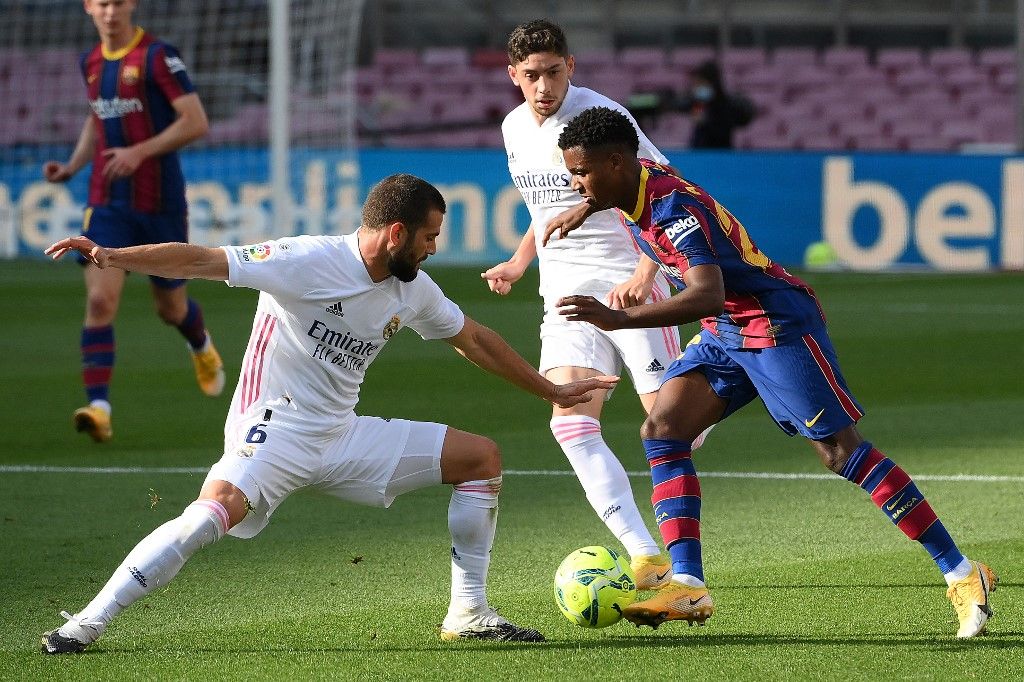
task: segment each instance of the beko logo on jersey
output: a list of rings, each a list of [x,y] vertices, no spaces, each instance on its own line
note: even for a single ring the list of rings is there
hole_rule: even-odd
[[[355,338],[348,332],[335,331],[319,320],[314,320],[307,332],[308,336],[319,341],[311,355],[313,358],[348,369],[357,370],[364,369],[367,360],[383,345]]]
[[[701,227],[697,217],[690,215],[683,219],[679,220],[666,229],[665,233],[668,239],[675,245],[688,235]]]
[[[176,73],[185,70],[185,66],[182,60],[178,57],[165,57],[165,63],[171,73]]]
[[[100,98],[90,101],[90,105],[97,117],[103,120],[120,117],[130,113],[139,113],[144,111],[142,102],[137,98],[132,98],[128,99],[116,97],[110,99]]]

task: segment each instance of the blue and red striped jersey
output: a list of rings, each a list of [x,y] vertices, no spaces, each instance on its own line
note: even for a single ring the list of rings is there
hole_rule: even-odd
[[[637,243],[648,256],[658,262],[677,288],[684,289],[683,274],[691,267],[713,263],[721,269],[725,288],[725,306],[722,315],[701,320],[702,326],[718,336],[727,346],[738,348],[766,348],[795,339],[824,324],[824,316],[812,288],[773,261],[757,248],[740,222],[723,206],[700,187],[678,176],[669,168],[642,158],[641,182],[634,214],[623,213]]]
[[[97,135],[88,199],[89,206],[115,205],[149,213],[182,212],[186,210],[184,179],[177,154],[173,152],[146,159],[131,177],[110,181],[103,176],[105,159],[102,153],[105,149],[130,146],[158,134],[174,122],[176,115],[172,101],[195,90],[176,49],[138,28],[132,42],[120,51],[108,52],[100,45],[81,56],[80,66],[86,85]]]

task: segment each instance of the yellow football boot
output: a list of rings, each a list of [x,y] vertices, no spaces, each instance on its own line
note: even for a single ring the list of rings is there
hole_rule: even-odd
[[[112,430],[110,413],[100,407],[90,405],[77,409],[73,415],[73,421],[75,428],[78,432],[85,432],[96,442],[100,443],[109,441],[112,437]]]
[[[987,621],[993,613],[989,603],[989,594],[995,591],[998,578],[988,566],[979,562],[971,561],[972,571],[967,577],[952,584],[947,590],[947,596],[954,606],[959,622],[958,638],[971,638],[985,631]]]
[[[212,342],[212,339],[207,332],[207,342],[203,350],[191,352],[192,356],[197,382],[203,393],[211,397],[216,397],[222,392],[225,382],[225,375],[222,360]]]
[[[653,590],[662,588],[670,583],[673,575],[671,562],[662,554],[642,556],[633,557],[629,563],[634,575],[637,590]]]
[[[714,614],[714,605],[706,587],[691,587],[673,581],[661,589],[651,598],[631,604],[623,609],[623,618],[638,626],[647,625],[656,628],[663,622],[673,620],[684,620],[692,624],[701,625]]]

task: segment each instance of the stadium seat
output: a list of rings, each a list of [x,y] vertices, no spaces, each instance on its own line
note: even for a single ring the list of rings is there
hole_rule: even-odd
[[[821,113],[827,118],[842,125],[848,122],[861,123],[872,119],[868,111],[869,107],[864,101],[845,100],[838,101],[821,102],[820,107]]]
[[[788,75],[782,75],[783,82],[787,81],[793,86],[804,90],[822,88],[827,86],[835,82],[835,76],[825,71],[818,66],[808,65],[793,65],[792,69],[788,69]]]
[[[985,140],[986,136],[985,130],[978,122],[974,121],[953,120],[945,122],[940,126],[939,133],[940,138],[946,141],[950,148],[957,148],[964,144],[981,142]]]
[[[1009,93],[1015,92],[1018,81],[1018,75],[1015,70],[1006,69],[998,71],[993,80],[994,84],[999,91]]]
[[[852,90],[859,90],[884,87],[887,83],[886,73],[869,66],[858,66],[852,68],[843,75],[841,82]]]
[[[943,82],[954,91],[955,94],[959,95],[965,92],[981,90],[987,86],[988,80],[983,72],[972,66],[968,65],[954,68],[948,71],[943,78]]]
[[[374,53],[373,64],[379,67],[386,72],[390,73],[411,67],[415,67],[419,65],[419,56],[415,50],[408,49],[380,48]]]
[[[457,66],[464,67],[469,66],[469,53],[467,48],[455,46],[456,47],[432,47],[424,48],[420,56],[420,63],[425,66]]]
[[[822,66],[836,73],[845,73],[856,69],[869,67],[868,54],[866,48],[854,47],[833,47],[824,50],[821,57]]]
[[[1000,110],[980,111],[976,119],[978,124],[982,129],[986,142],[1003,143],[1015,143],[1017,121],[1015,112],[1011,110]]]
[[[973,53],[964,48],[938,48],[931,51],[928,56],[928,65],[937,72],[942,73],[955,69],[974,66],[973,57]]]
[[[672,112],[663,115],[658,119],[657,123],[652,129],[647,131],[653,142],[661,148],[677,148],[689,146],[694,123],[689,115]]]
[[[666,64],[666,55],[664,49],[653,47],[627,47],[620,50],[618,55],[617,62],[620,66],[635,70],[659,69]]]
[[[502,69],[509,65],[509,59],[507,54],[504,50],[496,49],[481,48],[474,51],[470,59],[470,65],[479,69]]]
[[[937,74],[927,67],[920,66],[896,70],[892,75],[892,83],[899,91],[905,94],[932,87],[941,82]]]
[[[617,65],[616,53],[611,49],[591,48],[574,52],[574,56],[578,66],[590,70],[601,70],[613,68]]]
[[[796,69],[802,67],[817,67],[819,63],[818,53],[815,49],[803,47],[793,47],[791,48],[776,48],[771,54],[770,62],[773,66],[789,69]]]
[[[894,151],[899,149],[898,140],[884,135],[874,134],[869,135],[861,135],[848,140],[848,144],[855,149],[867,151]]]
[[[936,135],[936,127],[933,122],[918,117],[906,119],[896,119],[888,122],[890,136],[897,139],[935,137]]]
[[[979,67],[988,70],[993,73],[1001,69],[1012,69],[1016,68],[1017,59],[1015,49],[1011,47],[1006,48],[989,48],[983,49],[979,52],[977,62]]]
[[[720,59],[720,63],[724,71],[732,75],[742,74],[753,68],[764,67],[767,62],[765,52],[760,48],[731,48],[723,53]]]
[[[706,61],[715,59],[715,52],[713,48],[709,47],[676,47],[671,50],[668,55],[668,64],[682,71],[687,71]]]
[[[877,52],[875,62],[877,67],[891,73],[902,70],[906,70],[917,67],[923,66],[924,62],[922,54],[920,50],[916,48],[890,48],[886,49],[881,49]]]
[[[800,135],[796,137],[795,141],[798,148],[809,151],[830,151],[843,150],[847,149],[847,141],[843,138],[834,134],[810,134],[806,135]]]

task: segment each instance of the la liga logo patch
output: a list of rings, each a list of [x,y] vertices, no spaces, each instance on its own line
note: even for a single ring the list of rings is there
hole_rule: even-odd
[[[272,254],[272,248],[270,244],[265,243],[252,246],[243,247],[242,252],[242,256],[243,260],[251,262],[262,262],[268,260]]]

